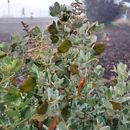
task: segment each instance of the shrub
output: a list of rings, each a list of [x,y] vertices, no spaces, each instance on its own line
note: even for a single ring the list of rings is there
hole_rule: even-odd
[[[85,9],[85,13],[86,13],[89,20],[90,21],[92,22],[97,21],[100,23],[105,23],[105,24],[113,21],[122,17],[124,17],[122,16],[126,13],[126,9],[124,5],[124,2],[122,1],[119,2],[115,0],[84,0],[83,3],[84,1]]]
[[[109,81],[102,78],[104,70],[98,63],[98,58],[105,48],[105,43],[96,43],[97,38],[94,32],[102,32],[104,24],[97,25],[99,24],[97,22],[90,25],[87,20],[84,20],[85,16],[79,15],[84,11],[80,7],[81,3],[76,0],[76,2],[70,5],[75,8],[71,11],[68,11],[64,5],[60,5],[56,2],[53,7],[50,7],[50,14],[59,18],[57,22],[53,21],[46,31],[42,31],[37,27],[30,30],[28,25],[26,23],[22,22],[24,29],[27,33],[16,34],[11,37],[12,45],[3,42],[0,47],[0,108],[2,111],[0,119],[0,129],[5,130],[55,130],[75,130],[73,129],[82,130],[107,130],[114,129],[120,130],[129,128],[130,113],[129,96],[130,83],[127,79],[130,73],[126,71],[127,66],[120,62],[113,70],[119,75],[116,77],[112,77],[110,81],[110,86],[108,89],[104,84]],[[80,27],[87,22],[84,33],[80,32]],[[55,44],[56,48],[52,46]],[[48,44],[52,42],[54,44]]]

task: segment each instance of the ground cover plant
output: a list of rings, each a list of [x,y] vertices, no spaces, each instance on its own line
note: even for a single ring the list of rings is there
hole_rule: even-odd
[[[16,34],[11,37],[12,45],[8,44],[10,43],[3,42],[0,47],[0,107],[1,111],[0,124],[0,129],[7,130],[47,130],[91,130],[116,130],[129,129],[130,125],[129,120],[129,103],[130,95],[129,97],[130,82],[128,78],[130,71],[126,71],[127,66],[120,62],[113,70],[119,75],[116,77],[111,77],[109,89],[104,84],[109,81],[102,78],[104,70],[98,63],[98,56],[104,51],[106,39],[105,34],[103,36],[103,43],[96,43],[97,39],[95,32],[101,33],[105,25],[97,22],[91,24],[85,19],[85,15],[80,14],[85,10],[81,8],[82,3],[77,0],[70,5],[74,8],[71,11],[66,9],[65,5],[60,5],[56,2],[53,7],[50,7],[50,15],[59,18],[55,23],[55,21],[44,31],[42,31],[37,27],[30,29],[26,23],[22,22],[25,32],[26,33]],[[84,23],[86,27],[83,33],[79,30]]]

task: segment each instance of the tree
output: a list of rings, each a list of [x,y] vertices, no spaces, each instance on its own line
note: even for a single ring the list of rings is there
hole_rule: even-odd
[[[124,2],[122,1],[119,2],[119,0],[118,1],[116,0],[83,0],[85,7],[85,13],[86,13],[88,18],[90,22],[98,21],[100,23],[105,23],[105,24],[113,21],[119,18],[124,17],[122,16],[126,13],[126,9],[124,5]]]

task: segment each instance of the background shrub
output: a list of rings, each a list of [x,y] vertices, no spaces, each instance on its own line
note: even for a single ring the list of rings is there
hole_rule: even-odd
[[[120,18],[125,14],[126,10],[125,5],[124,7],[124,2],[122,1],[118,2],[120,1],[114,0],[90,0],[92,1],[88,0],[84,0],[83,3],[84,1],[85,9],[85,13],[86,13],[88,18],[90,22],[98,21],[100,23],[105,23],[105,24],[113,21]]]

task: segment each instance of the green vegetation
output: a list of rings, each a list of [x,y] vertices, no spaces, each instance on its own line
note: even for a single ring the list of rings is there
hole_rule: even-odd
[[[102,33],[105,24],[99,24],[96,22],[91,24],[85,19],[85,15],[80,14],[85,10],[81,8],[82,2],[81,4],[78,0],[70,5],[73,7],[72,11],[67,10],[65,5],[60,5],[56,2],[53,7],[50,8],[50,15],[60,18],[57,22],[54,21],[45,31],[41,31],[37,26],[31,30],[28,25],[22,21],[22,24],[26,33],[16,34],[11,37],[12,43],[14,44],[4,43],[0,44],[0,108],[1,112],[0,121],[0,129],[5,130],[79,130],[120,130],[124,129],[126,130],[130,128],[130,105],[129,101],[130,81],[128,78],[130,74],[130,71],[126,72],[127,66],[120,62],[113,70],[119,75],[116,77],[111,77],[109,89],[104,84],[110,81],[102,78],[104,70],[98,63],[98,58],[105,48],[105,44],[96,42],[97,36],[93,33]],[[83,33],[79,30],[84,23],[86,27]],[[103,35],[103,41],[105,42],[105,35]]]

